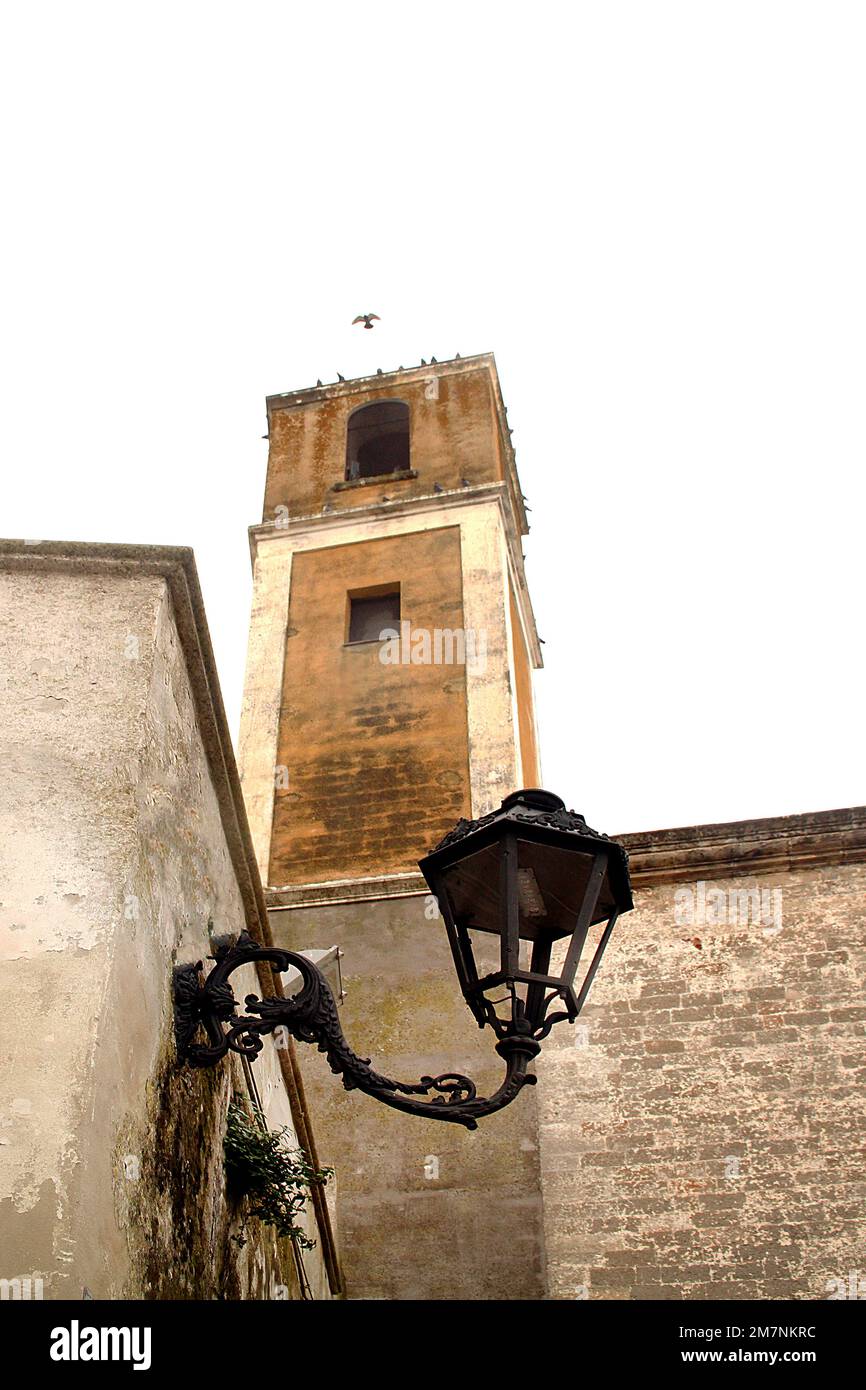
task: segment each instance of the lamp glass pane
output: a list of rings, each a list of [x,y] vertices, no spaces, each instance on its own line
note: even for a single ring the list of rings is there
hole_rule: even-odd
[[[504,926],[504,905],[501,899],[501,866],[502,846],[498,842],[465,858],[445,870],[442,875],[443,891],[448,894],[454,921],[472,929],[500,935]]]
[[[594,853],[518,838],[518,893],[520,937],[534,942],[540,936],[552,936],[554,940],[572,933],[583,901],[594,860]],[[464,858],[442,872],[442,885],[450,900],[455,921],[462,921],[469,929],[501,934],[505,924],[505,913],[501,895],[501,872],[502,843],[497,842]],[[614,905],[608,878],[604,878],[592,922],[605,921]]]
[[[586,891],[594,860],[594,854],[532,841],[518,840],[518,894],[521,937],[533,941],[545,936],[556,939],[572,935]],[[596,922],[608,917],[612,904],[608,880],[605,875],[592,920]]]

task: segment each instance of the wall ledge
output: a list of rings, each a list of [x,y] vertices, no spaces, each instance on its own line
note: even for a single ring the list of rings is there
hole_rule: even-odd
[[[685,879],[735,877],[760,873],[790,872],[823,866],[866,862],[866,806],[809,813],[635,833],[615,836],[628,848],[632,880],[636,887]]]
[[[423,876],[418,871],[295,885],[271,886],[264,891],[270,911],[284,910],[400,898],[428,894],[430,890]]]

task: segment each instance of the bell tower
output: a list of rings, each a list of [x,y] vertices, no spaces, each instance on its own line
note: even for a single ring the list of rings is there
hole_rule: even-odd
[[[443,923],[416,864],[460,819],[489,813],[514,789],[540,784],[531,672],[542,663],[523,567],[521,537],[528,529],[494,358],[488,353],[269,397],[269,454],[263,520],[250,530],[254,587],[239,755],[245,801],[276,942],[291,949],[341,955],[346,993],[340,1020],[351,1045],[398,1079],[463,1071],[488,1095],[500,1085],[501,1065],[466,1008],[454,975]],[[319,1054],[303,1048],[304,1084],[315,1113],[321,1161],[336,1167],[337,1235],[350,1298],[538,1298],[545,1292],[535,1087],[474,1135],[401,1114],[342,1088]]]
[[[270,445],[263,522],[250,530],[255,582],[241,742],[244,789],[263,879],[272,889],[414,873],[419,855],[462,816],[485,814],[516,788],[540,782],[530,671],[542,663],[524,573],[520,538],[528,529],[494,358],[487,354],[270,397],[267,401]]]

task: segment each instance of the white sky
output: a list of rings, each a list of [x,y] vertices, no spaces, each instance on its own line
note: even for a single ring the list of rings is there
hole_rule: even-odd
[[[264,395],[435,356],[495,351],[534,527],[524,546],[547,669],[536,677],[545,783],[607,832],[829,808],[863,801],[864,358],[866,354],[866,11],[861,3],[743,3],[405,4],[31,4],[5,7],[0,23],[2,419],[2,533],[15,537],[191,544],[197,557],[231,725],[237,727],[251,593],[246,527],[260,517],[266,458]],[[382,315],[373,334],[349,324],[366,310]]]

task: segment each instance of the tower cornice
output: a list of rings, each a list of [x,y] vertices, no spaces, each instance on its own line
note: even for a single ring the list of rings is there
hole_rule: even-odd
[[[252,525],[248,531],[251,560],[253,567],[262,545],[270,548],[289,541],[289,549],[295,549],[300,541],[312,538],[315,544],[305,548],[318,549],[347,542],[346,538],[363,522],[395,517],[403,519],[420,518],[490,502],[496,502],[502,520],[515,596],[525,629],[533,665],[537,670],[544,666],[525,571],[520,537],[509,502],[507,483],[500,481],[444,491],[440,493],[374,502],[333,512],[311,514]],[[444,516],[442,524],[450,524]]]
[[[268,415],[274,410],[289,409],[316,401],[335,399],[367,392],[372,388],[388,388],[396,383],[425,381],[437,376],[444,377],[476,370],[485,366],[496,375],[495,357],[492,352],[421,364],[410,368],[399,368],[325,384],[266,396]]]

